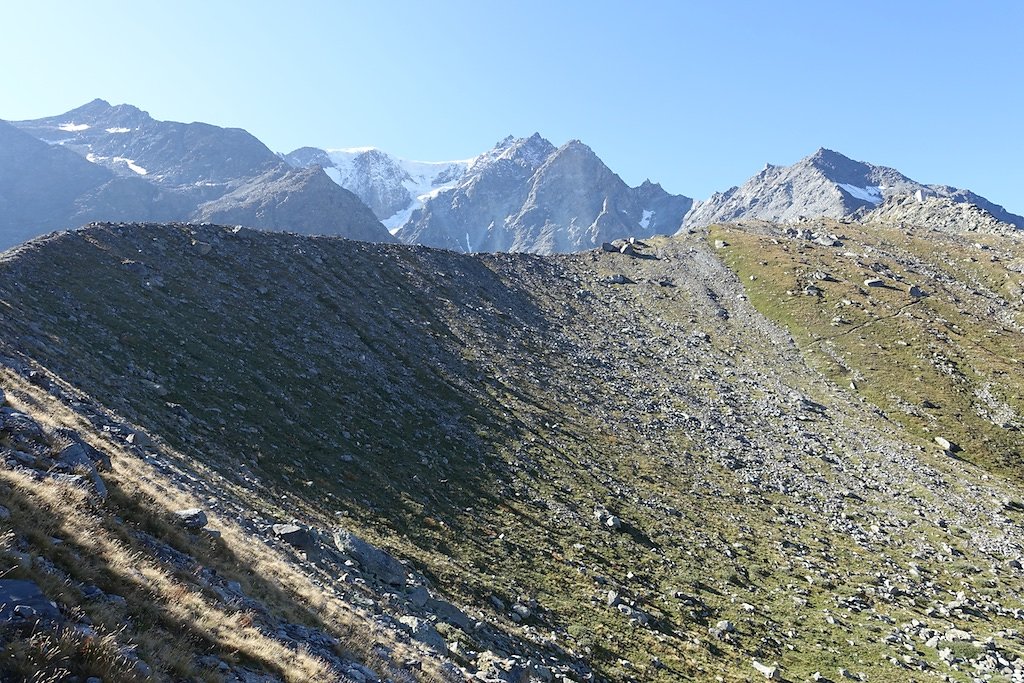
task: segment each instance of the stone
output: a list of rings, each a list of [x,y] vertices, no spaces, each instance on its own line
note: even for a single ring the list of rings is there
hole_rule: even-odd
[[[384,583],[401,587],[405,585],[406,579],[405,567],[396,559],[388,553],[373,546],[347,530],[339,529],[333,535],[335,545],[338,550],[356,560],[364,571],[375,576]]]
[[[408,594],[408,598],[411,605],[417,608],[421,608],[425,606],[430,598],[429,590],[422,586],[417,586]]]
[[[144,433],[140,431],[132,431],[126,435],[125,440],[128,444],[143,447],[150,447],[152,443],[151,439]]]
[[[869,278],[864,280],[863,284],[867,287],[875,288],[884,286],[884,281],[879,278]]]
[[[62,618],[59,610],[45,595],[35,582],[24,580],[0,580],[0,625],[15,623],[21,621],[32,623],[39,622],[59,622]]]
[[[911,297],[916,298],[920,298],[925,295],[924,291],[916,285],[910,285],[908,288],[908,293]]]
[[[727,620],[720,620],[713,626],[709,628],[709,634],[716,638],[722,639],[727,634],[734,633],[736,629],[733,623]]]
[[[951,452],[957,452],[961,450],[959,445],[941,436],[936,436],[934,439],[935,443],[945,450]]]
[[[621,519],[614,515],[609,515],[604,521],[604,525],[610,529],[615,530],[619,529],[621,526]]]
[[[770,680],[781,680],[782,677],[777,666],[775,666],[762,664],[754,659],[752,662],[753,667],[767,679]]]
[[[523,619],[527,619],[531,617],[532,613],[529,607],[525,605],[517,603],[511,609]]]
[[[406,626],[412,635],[413,639],[426,645],[432,649],[443,653],[447,653],[448,648],[445,640],[436,629],[429,621],[413,616],[401,616],[398,620],[402,625]]]
[[[273,534],[288,544],[296,548],[303,550],[313,550],[316,546],[316,540],[313,534],[307,529],[298,525],[290,523],[284,524],[274,524],[272,527]]]
[[[620,250],[616,246],[609,242],[602,242],[601,247],[602,251],[612,253],[616,253]]]
[[[15,444],[29,442],[41,442],[44,438],[44,433],[40,425],[29,416],[9,408],[2,408],[0,412],[0,429],[11,436]]]
[[[208,522],[207,516],[203,510],[196,508],[190,508],[188,509],[179,510],[174,513],[183,527],[190,530],[199,530],[206,526]]]
[[[455,626],[468,633],[471,631],[472,625],[471,621],[467,615],[460,609],[446,601],[431,598],[427,602],[426,609],[434,614],[439,619],[444,622]]]
[[[624,255],[633,256],[636,252],[634,246],[628,243],[627,244],[623,244],[619,250],[620,253]]]
[[[715,240],[715,241],[714,245],[716,249],[722,249],[730,245],[729,244],[728,242],[724,240]]]
[[[10,510],[6,507],[0,504],[0,521],[6,521],[10,519],[11,515]]]

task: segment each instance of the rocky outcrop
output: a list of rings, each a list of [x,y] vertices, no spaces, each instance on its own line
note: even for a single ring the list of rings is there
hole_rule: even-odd
[[[1019,231],[1024,225],[1016,225],[997,218],[987,210],[975,204],[955,201],[947,197],[929,196],[921,191],[911,195],[892,196],[873,209],[862,214],[858,219],[865,223],[877,222],[890,225],[924,227],[950,233],[996,233],[1011,234]]]

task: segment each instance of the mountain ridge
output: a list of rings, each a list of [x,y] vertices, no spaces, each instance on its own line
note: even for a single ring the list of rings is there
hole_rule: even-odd
[[[2,124],[8,138],[16,131],[47,146],[35,146],[15,159],[11,150],[0,157],[0,199],[10,204],[29,203],[31,208],[19,214],[9,212],[0,221],[0,245],[7,246],[49,230],[73,228],[90,220],[203,220],[215,216],[262,228],[317,233],[329,232],[363,239],[393,241],[388,232],[353,194],[336,184],[320,182],[310,175],[290,173],[291,167],[249,133],[239,128],[223,128],[209,124],[158,121],[133,105],[116,105],[97,99],[61,115]],[[55,206],[38,198],[46,194],[67,194],[50,179],[37,177],[33,189],[24,188],[22,168],[35,162],[33,156],[60,160],[63,174],[88,179],[93,189]],[[286,177],[296,184],[282,182]]]
[[[713,223],[747,219],[758,219],[772,221],[793,221],[803,217],[848,218],[875,207],[888,197],[921,193],[925,196],[947,197],[955,202],[976,204],[1000,220],[1024,230],[1024,218],[1010,213],[1003,208],[970,191],[943,185],[925,185],[912,180],[894,169],[853,160],[837,152],[823,147],[789,166],[767,165],[743,184],[712,195],[709,199],[697,202],[685,218],[685,227],[703,227]]]
[[[537,133],[524,138],[509,136],[474,158],[445,162],[406,161],[374,148],[320,149],[306,146],[287,154],[276,154],[243,129],[159,121],[132,104],[112,105],[99,98],[62,115],[12,123],[22,132],[79,156],[113,174],[105,177],[63,155],[63,172],[83,176],[59,190],[38,173],[61,154],[36,165],[36,186],[29,193],[16,177],[18,161],[0,156],[12,168],[0,174],[0,205],[9,206],[2,229],[6,245],[50,229],[69,228],[88,220],[233,220],[262,228],[314,232],[340,231],[354,238],[384,241],[399,240],[461,251],[529,251],[543,253],[580,251],[619,239],[702,228],[717,222],[750,219],[791,221],[819,217],[856,219],[894,196],[943,197],[955,203],[975,205],[1000,222],[1024,229],[1024,219],[972,192],[945,185],[919,183],[890,168],[856,161],[823,147],[788,167],[769,165],[746,182],[701,201],[665,192],[659,185],[647,182],[629,188],[591,149],[577,139],[557,147]],[[929,214],[952,230],[965,214],[959,206],[931,203]],[[334,183],[334,187],[308,176],[288,175],[289,168],[319,166]],[[11,207],[34,195],[31,209],[19,214]],[[59,200],[44,206],[39,198],[52,191]],[[83,190],[69,199],[67,191],[82,184]],[[46,155],[40,147],[30,154]]]

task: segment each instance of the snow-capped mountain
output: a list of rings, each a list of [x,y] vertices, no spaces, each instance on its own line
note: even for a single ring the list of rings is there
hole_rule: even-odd
[[[714,195],[706,201],[697,202],[686,217],[685,226],[692,227],[746,218],[786,222],[805,217],[849,217],[872,210],[889,197],[918,194],[922,196],[945,197],[955,202],[966,202],[978,205],[1001,221],[1024,228],[1024,218],[1011,214],[1001,207],[969,191],[943,185],[924,185],[905,176],[894,169],[852,160],[834,151],[822,148],[791,166],[768,165],[742,185]]]
[[[536,133],[528,138],[508,137],[474,159],[449,162],[414,162],[394,158],[376,149],[322,150],[305,147],[283,157],[295,166],[322,165],[330,177],[359,196],[402,241],[463,251],[526,251],[544,253],[576,251],[599,246],[602,242],[632,235],[639,236],[676,231],[693,200],[670,194],[649,181],[636,188],[630,188],[585,145],[574,140],[558,148]]]
[[[0,124],[0,207],[11,207],[0,216],[0,247],[55,229],[76,227],[91,220],[174,221],[214,219],[270,229],[319,234],[332,234],[370,241],[394,241],[391,236],[357,197],[319,172],[299,173],[247,131],[204,124],[160,121],[132,105],[114,105],[98,99],[58,116]]]
[[[404,224],[414,210],[435,194],[454,185],[465,173],[473,160],[438,162],[415,161],[398,158],[372,147],[326,150],[304,147],[282,157],[295,167],[321,166],[333,181],[357,195],[392,232]]]

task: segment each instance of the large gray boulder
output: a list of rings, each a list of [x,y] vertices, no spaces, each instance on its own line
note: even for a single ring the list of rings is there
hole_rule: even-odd
[[[39,586],[35,582],[23,580],[0,580],[0,626],[11,624],[45,622],[58,622],[62,619],[60,612],[56,606],[46,598]]]
[[[338,550],[356,560],[364,571],[375,576],[384,583],[395,586],[404,587],[406,580],[406,571],[404,566],[394,557],[382,550],[370,544],[345,529],[340,529],[334,532],[334,541]]]
[[[190,530],[199,530],[206,526],[208,522],[208,518],[203,510],[196,508],[189,508],[176,511],[175,515],[183,527]]]
[[[275,536],[292,546],[298,549],[309,551],[314,549],[317,545],[315,535],[308,529],[293,523],[280,523],[272,525],[272,530]]]

